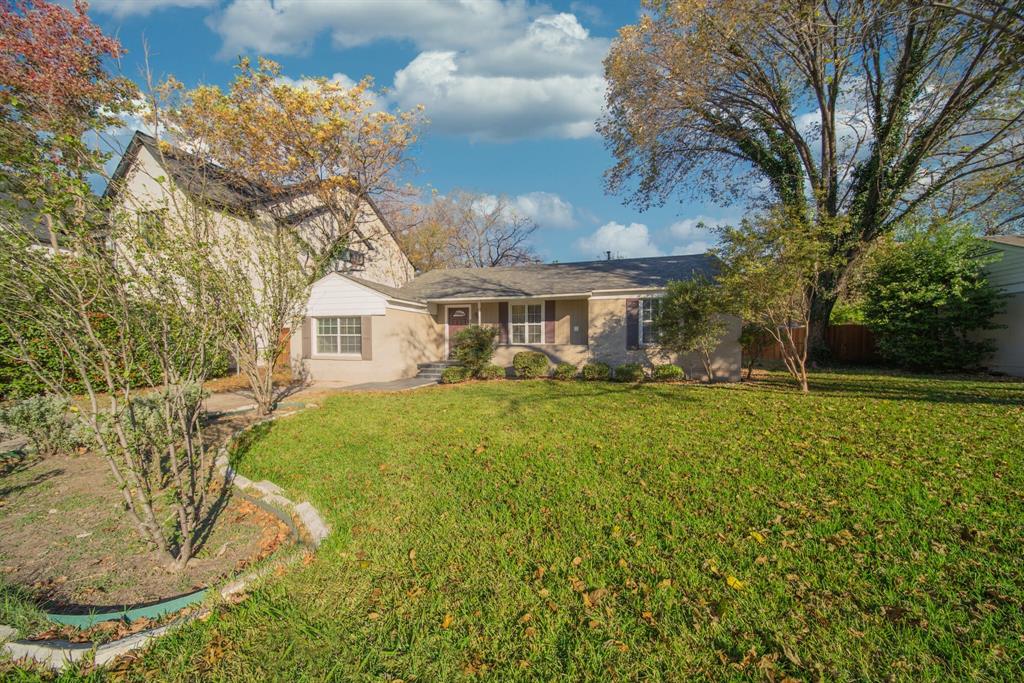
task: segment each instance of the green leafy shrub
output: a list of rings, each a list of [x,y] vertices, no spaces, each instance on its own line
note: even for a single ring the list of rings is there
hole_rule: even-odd
[[[552,377],[558,380],[571,380],[576,376],[577,372],[576,366],[570,363],[562,362],[557,364],[553,372]]]
[[[614,375],[615,380],[621,382],[640,382],[644,380],[646,376],[643,366],[635,363],[627,363],[619,366],[615,368]]]
[[[517,377],[528,379],[546,376],[548,373],[549,364],[547,356],[540,352],[528,351],[523,351],[515,354],[513,361],[513,365]]]
[[[505,368],[494,364],[486,364],[478,370],[475,376],[479,379],[485,380],[504,379],[506,376]]]
[[[42,332],[30,329],[22,330],[24,350],[10,336],[4,327],[0,325],[0,398],[13,399],[24,398],[45,393],[47,389],[23,359],[26,353],[53,377],[61,377],[61,384],[72,393],[86,393],[80,378]],[[141,387],[157,385],[160,381],[159,360],[153,355],[149,346],[140,340],[134,347],[133,380]],[[230,367],[230,357],[218,349],[207,349],[207,377],[212,379],[226,375]],[[117,336],[121,332],[113,322],[103,318],[97,318],[95,325],[97,332],[105,346],[112,346]],[[94,385],[103,385],[104,379],[97,371],[90,379]],[[185,362],[193,359],[181,359]]]
[[[992,318],[1002,307],[1001,296],[987,280],[983,268],[987,261],[984,244],[964,227],[939,225],[927,230],[918,230],[906,240],[882,247],[873,256],[864,280],[864,317],[875,334],[879,351],[885,360],[896,365],[917,369],[946,371],[978,368],[994,347],[992,341],[980,337],[976,332],[993,328]]]
[[[651,373],[651,379],[658,382],[677,381],[684,379],[685,374],[682,368],[673,364],[663,364],[654,366]]]
[[[450,366],[443,371],[441,377],[441,384],[451,384],[463,382],[470,378],[467,369],[461,366]]]
[[[70,407],[68,400],[52,395],[41,395],[32,397],[19,401],[8,407],[0,410],[0,432],[10,436],[20,435],[26,437],[36,452],[45,456],[71,452],[81,444],[81,439],[77,438],[72,424],[66,418]]]
[[[592,381],[601,381],[608,380],[611,375],[611,369],[608,364],[601,362],[589,363],[584,365],[580,372],[580,376],[585,380]]]
[[[489,364],[494,354],[498,333],[497,329],[491,326],[469,325],[457,334],[454,340],[453,355],[467,370],[470,375],[480,377],[482,369]]]

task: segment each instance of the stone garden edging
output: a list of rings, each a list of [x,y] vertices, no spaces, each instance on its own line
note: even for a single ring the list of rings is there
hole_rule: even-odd
[[[204,617],[213,611],[210,606],[158,627],[136,633],[121,639],[98,645],[90,642],[76,643],[64,640],[37,641],[23,640],[4,642],[15,630],[0,623],[0,640],[6,653],[15,661],[30,661],[59,671],[69,664],[81,661],[93,651],[92,663],[96,666],[104,666],[119,656],[143,648],[151,641],[194,619]],[[244,432],[266,422],[291,415],[294,411],[256,422],[236,431],[220,449],[215,462],[216,472],[245,496],[276,510],[283,521],[292,520],[289,526],[298,532],[299,540],[311,551],[315,551],[330,533],[330,529],[314,506],[307,501],[297,504],[284,496],[281,488],[269,481],[254,482],[236,472],[230,465],[228,447]],[[226,601],[241,595],[257,581],[280,567],[292,564],[302,556],[297,553],[290,553],[283,557],[270,560],[259,567],[229,581],[218,590],[206,590],[207,595],[216,594],[219,600]],[[317,407],[312,403],[306,407]]]

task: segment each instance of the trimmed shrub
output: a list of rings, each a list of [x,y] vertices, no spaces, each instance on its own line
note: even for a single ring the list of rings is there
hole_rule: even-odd
[[[0,411],[0,432],[9,436],[24,435],[38,454],[45,456],[73,452],[80,444],[80,439],[76,438],[72,425],[66,418],[70,405],[66,399],[51,395],[43,395],[29,398],[18,402]]]
[[[562,362],[557,365],[554,370],[552,376],[554,379],[561,380],[571,380],[576,376],[577,372],[576,366],[570,363]]]
[[[479,369],[476,374],[476,378],[483,380],[487,380],[504,379],[506,376],[505,368],[494,364],[486,364]]]
[[[523,351],[515,354],[513,360],[513,365],[517,377],[529,379],[546,376],[548,373],[549,364],[548,359],[543,353],[531,351]]]
[[[644,380],[646,376],[643,366],[635,363],[631,363],[621,365],[615,368],[614,375],[615,380],[621,382],[640,382]]]
[[[582,369],[580,375],[584,380],[595,381],[599,381],[608,380],[611,375],[611,369],[608,364],[599,362],[585,364]]]
[[[469,378],[469,374],[466,368],[459,366],[450,366],[443,371],[441,377],[441,384],[451,384],[464,382]]]
[[[470,375],[480,377],[482,369],[489,365],[494,353],[498,332],[496,328],[490,326],[470,325],[458,333],[454,340],[453,355],[467,370]]]
[[[685,374],[682,368],[673,364],[655,365],[651,373],[651,379],[654,381],[664,382],[669,381],[678,381],[684,379]]]

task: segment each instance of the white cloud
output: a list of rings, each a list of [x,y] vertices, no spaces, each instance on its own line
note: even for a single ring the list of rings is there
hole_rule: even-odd
[[[131,15],[146,15],[157,10],[176,7],[180,8],[211,7],[215,6],[219,0],[91,0],[89,9],[113,15],[119,18]]]
[[[605,251],[611,251],[613,258],[618,257],[626,258],[637,257],[657,256],[662,255],[662,251],[652,242],[650,233],[646,225],[639,223],[632,223],[627,226],[616,222],[609,222],[599,227],[596,231],[589,235],[576,240],[575,247],[580,253],[592,258],[603,258]]]
[[[514,196],[505,200],[506,213],[512,214],[522,217],[531,219],[537,223],[540,228],[571,228],[576,226],[575,209],[571,203],[554,193],[537,191]],[[491,194],[480,194],[473,206],[480,212],[487,213],[494,211],[498,205],[499,199],[497,195]]]
[[[478,75],[461,72],[456,52],[421,52],[408,66],[396,72],[392,96],[401,107],[408,108],[423,104],[433,131],[465,135],[474,139],[503,140],[532,137],[582,138],[594,134],[594,123],[603,105],[604,81],[600,75],[582,77],[565,75],[536,78]]]
[[[547,192],[536,191],[516,196],[512,201],[513,208],[521,215],[531,218],[542,228],[553,228],[566,229],[575,227],[577,222],[573,205],[556,194]]]
[[[667,233],[677,242],[672,250],[672,254],[697,254],[706,252],[718,243],[709,228],[724,221],[709,216],[702,215],[678,221],[669,226]]]
[[[293,54],[308,51],[315,37],[325,31],[329,32],[335,45],[342,47],[365,45],[381,39],[409,41],[421,49],[465,49],[499,44],[508,40],[512,31],[530,18],[529,7],[522,1],[504,2],[497,0],[421,0],[415,2],[383,2],[379,0],[346,0],[339,2],[294,0],[233,0],[216,16],[211,18],[210,25],[224,37],[224,50],[227,55],[250,51],[266,53]]]
[[[329,32],[336,47],[347,48],[384,39],[408,41],[421,51],[408,65],[396,71],[388,102],[406,109],[423,104],[433,131],[492,141],[544,137],[580,138],[595,135],[594,124],[603,106],[605,85],[601,64],[611,42],[607,38],[593,37],[572,13],[554,13],[544,5],[533,5],[521,0],[425,0],[403,3],[356,0],[341,2],[309,2],[302,0],[233,0],[224,10],[209,18],[208,24],[223,37],[222,57],[251,51],[267,54],[307,53],[318,34]]]

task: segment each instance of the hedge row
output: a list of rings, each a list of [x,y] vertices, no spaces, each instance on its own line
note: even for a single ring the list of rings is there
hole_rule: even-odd
[[[513,359],[513,369],[516,377],[527,379],[546,377],[558,380],[580,379],[590,381],[606,381],[611,379],[622,382],[654,381],[659,382],[684,380],[685,374],[681,367],[672,364],[654,365],[649,375],[644,366],[637,364],[624,364],[613,369],[607,364],[599,362],[585,364],[580,368],[570,363],[561,362],[552,369],[546,356],[541,352],[525,351],[516,354]],[[473,374],[464,366],[451,366],[443,372],[441,382],[446,384],[459,383],[472,378]],[[505,377],[505,371],[497,365],[489,365],[475,375],[477,379],[493,379]]]

